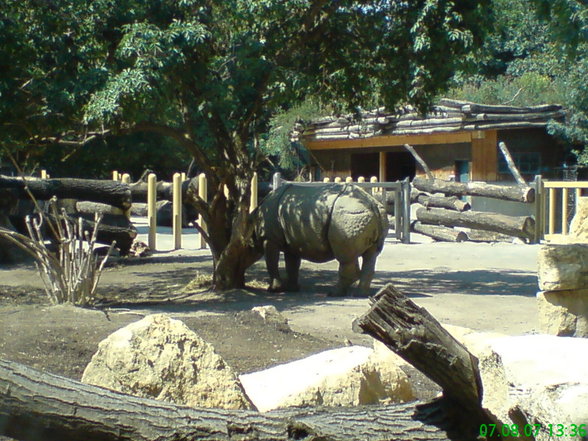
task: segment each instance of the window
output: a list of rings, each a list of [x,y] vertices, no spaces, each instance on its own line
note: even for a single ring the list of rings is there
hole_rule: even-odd
[[[515,164],[519,170],[521,174],[533,175],[541,173],[541,156],[539,152],[513,152],[511,155]],[[510,172],[503,155],[499,153],[498,170],[500,174],[509,174]]]

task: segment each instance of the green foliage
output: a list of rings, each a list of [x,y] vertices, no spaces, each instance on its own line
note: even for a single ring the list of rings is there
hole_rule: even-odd
[[[565,123],[551,123],[548,130],[572,146],[582,149],[588,145],[588,89],[586,82],[588,71],[588,5],[576,0],[534,0],[531,4],[524,0],[493,0],[493,5],[496,25],[488,37],[481,52],[477,58],[477,72],[473,75],[462,74],[448,96],[456,98],[493,104],[531,105],[547,103],[556,103],[564,105],[569,113]],[[588,163],[588,154],[580,153],[579,162]]]

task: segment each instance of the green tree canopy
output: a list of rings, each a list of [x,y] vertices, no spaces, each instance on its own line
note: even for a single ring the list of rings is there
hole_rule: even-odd
[[[150,2],[127,0],[4,0],[0,33],[1,59],[8,61],[0,83],[0,117],[7,134],[0,141],[5,145],[31,147],[45,143],[80,145],[96,137],[144,131],[170,137],[184,147],[207,175],[215,196],[207,203],[195,197],[195,205],[209,223],[209,242],[216,261],[215,283],[220,288],[242,285],[247,261],[244,257],[252,230],[248,213],[249,179],[263,156],[258,137],[268,129],[269,117],[298,103],[310,96],[337,109],[354,110],[369,103],[391,107],[408,101],[425,111],[439,91],[444,89],[469,52],[480,42],[488,18],[487,0],[471,1],[424,0],[415,1],[237,0],[161,0]]]

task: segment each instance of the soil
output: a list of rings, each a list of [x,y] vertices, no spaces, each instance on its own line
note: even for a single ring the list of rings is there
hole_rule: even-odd
[[[186,287],[196,274],[209,275],[213,265],[207,250],[180,250],[142,258],[116,260],[109,264],[103,275],[98,292],[99,300],[94,308],[80,308],[66,305],[50,306],[35,267],[26,265],[0,267],[0,357],[26,364],[35,368],[78,380],[101,340],[117,329],[152,313],[165,312],[180,320],[214,346],[218,353],[239,373],[251,372],[296,359],[327,349],[349,344],[372,345],[371,337],[353,333],[350,322],[368,309],[368,300],[357,298],[331,298],[326,295],[337,280],[337,265],[333,262],[321,265],[304,262],[301,271],[301,292],[281,295],[269,294],[264,290],[265,269],[260,261],[248,271],[251,288],[220,293]],[[454,244],[432,243],[417,238],[416,243],[408,245],[398,244],[390,238],[379,260],[372,293],[391,281],[418,304],[428,309],[439,321],[480,330],[516,334],[536,332],[537,324],[535,299],[537,246],[508,244]],[[247,313],[252,307],[272,303],[288,318],[291,331],[270,327]],[[418,399],[429,399],[438,393],[438,387],[412,368],[407,371],[413,379]]]

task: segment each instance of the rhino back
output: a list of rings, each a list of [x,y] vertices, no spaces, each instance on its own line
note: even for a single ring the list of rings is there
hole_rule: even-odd
[[[361,255],[367,250],[375,245],[381,251],[388,229],[388,220],[383,207],[369,194],[358,187],[349,185],[337,199],[332,211],[331,220],[329,227],[328,238],[335,255],[339,261],[350,261]]]
[[[328,224],[330,219],[332,208],[342,189],[342,185],[331,184],[322,186],[308,187],[292,185],[283,195],[279,204],[278,217],[284,234],[287,250],[307,260],[318,262],[322,262],[333,259],[334,257],[328,238]]]

